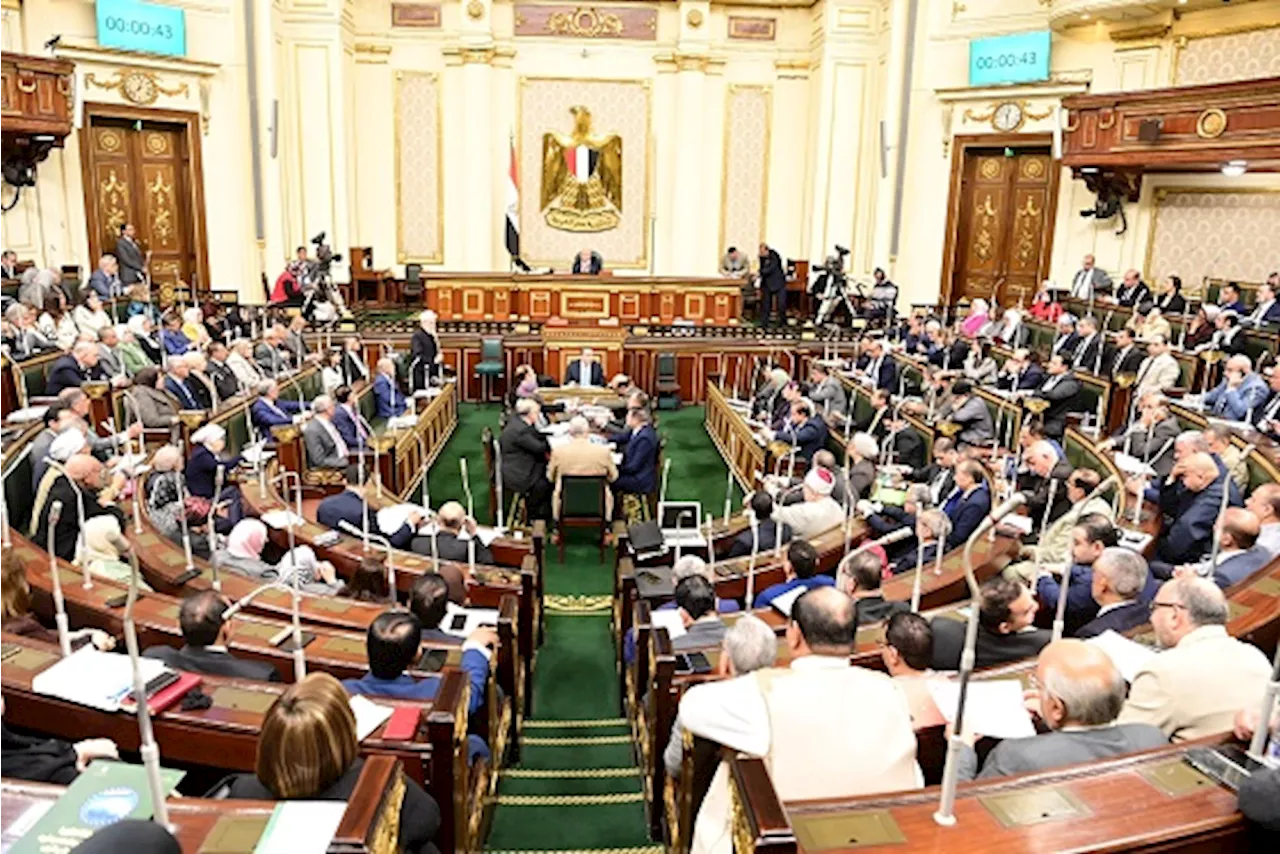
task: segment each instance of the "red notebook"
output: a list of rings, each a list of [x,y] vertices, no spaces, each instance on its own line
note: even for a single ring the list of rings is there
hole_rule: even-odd
[[[416,733],[420,717],[420,709],[416,707],[400,707],[395,709],[384,727],[381,739],[392,741],[412,741]]]
[[[159,714],[179,702],[183,696],[193,689],[201,685],[203,680],[201,675],[187,672],[177,671],[178,677],[176,681],[148,696],[148,706],[152,715]],[[127,697],[121,704],[121,710],[130,713],[135,713],[137,709],[132,697]]]

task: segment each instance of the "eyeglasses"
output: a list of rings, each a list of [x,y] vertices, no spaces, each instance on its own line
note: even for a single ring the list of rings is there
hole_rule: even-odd
[[[1179,609],[1186,609],[1186,607],[1180,603],[1163,602],[1155,601],[1151,605],[1152,610],[1159,608],[1165,607]]]

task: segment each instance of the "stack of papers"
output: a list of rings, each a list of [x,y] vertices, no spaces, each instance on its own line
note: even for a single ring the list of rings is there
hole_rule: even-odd
[[[1155,470],[1138,458],[1117,450],[1114,454],[1114,461],[1118,469],[1127,476],[1142,476],[1150,478],[1155,476]]]
[[[35,693],[57,698],[109,712],[119,711],[123,700],[132,692],[134,685],[131,663],[128,656],[98,651],[91,646],[86,646],[59,661],[33,678],[32,689]],[[164,663],[156,659],[139,658],[139,666],[144,682],[149,682],[166,671]]]
[[[1142,669],[1159,653],[1112,630],[1108,630],[1085,641],[1097,646],[1106,653],[1126,681],[1131,682]]]
[[[283,509],[277,509],[266,512],[261,515],[261,521],[270,527],[277,530],[286,529],[291,524],[296,527],[304,525],[306,520],[291,511]]]
[[[379,530],[373,533],[386,534],[393,534],[406,524],[411,513],[423,514],[423,509],[421,505],[410,503],[402,503],[379,509],[376,514],[377,526]],[[431,530],[426,530],[424,534],[429,535]],[[419,533],[424,533],[420,528]],[[424,528],[430,527],[424,524]]]
[[[348,701],[356,720],[357,740],[362,741],[371,734],[391,716],[393,709],[373,702],[361,695],[354,695]]]
[[[669,639],[673,641],[687,634],[679,609],[667,609],[665,610],[655,610],[651,612],[651,623],[654,629],[661,628],[667,631]]]
[[[446,615],[441,624],[449,634],[465,638],[477,629],[483,626],[489,626],[496,627],[499,615],[497,609],[477,608],[465,608],[450,602],[446,607]]]
[[[348,804],[343,801],[294,801],[278,803],[254,849],[254,854],[325,854],[337,831]]]
[[[964,732],[1004,739],[1030,737],[1037,733],[1024,704],[1022,684],[1016,679],[986,681],[968,681],[964,724]],[[958,681],[932,680],[927,685],[939,710],[948,723],[954,723],[958,709],[960,685]]]
[[[491,527],[477,525],[476,530],[475,537],[483,546],[488,547],[499,535],[498,529]],[[464,529],[459,534],[457,539],[464,542],[470,540],[472,536],[469,531]]]
[[[32,406],[14,410],[7,415],[5,420],[14,424],[30,423],[42,419],[49,406]]]
[[[393,431],[404,429],[411,429],[415,427],[417,423],[417,415],[408,413],[403,415],[389,418],[386,423],[386,430]]]

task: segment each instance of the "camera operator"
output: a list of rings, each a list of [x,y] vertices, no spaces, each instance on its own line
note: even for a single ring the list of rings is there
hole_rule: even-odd
[[[835,245],[836,254],[828,256],[819,268],[820,272],[813,284],[812,294],[819,306],[815,322],[819,325],[830,322],[838,306],[842,304],[848,309],[850,320],[857,315],[854,306],[850,301],[848,293],[848,280],[844,269],[845,261],[851,250],[839,245]]]

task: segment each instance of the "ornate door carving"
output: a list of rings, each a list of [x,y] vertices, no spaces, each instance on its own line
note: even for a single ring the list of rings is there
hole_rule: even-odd
[[[1056,169],[1048,149],[1035,148],[1019,149],[973,147],[964,152],[955,245],[955,263],[950,292],[950,302],[981,297],[989,300],[994,296],[1001,306],[1029,303],[1041,278],[1047,273],[1051,243],[1052,210],[1056,202],[1053,176]]]
[[[190,149],[195,135],[188,120],[177,121],[98,113],[96,106],[90,110],[82,144],[85,180],[85,197],[91,257],[95,260],[103,251],[113,251],[122,223],[133,222],[141,247],[152,252],[151,267],[153,282],[158,285],[181,280],[192,284],[194,274],[202,290],[208,288],[203,232],[203,214],[198,185],[199,156]]]

